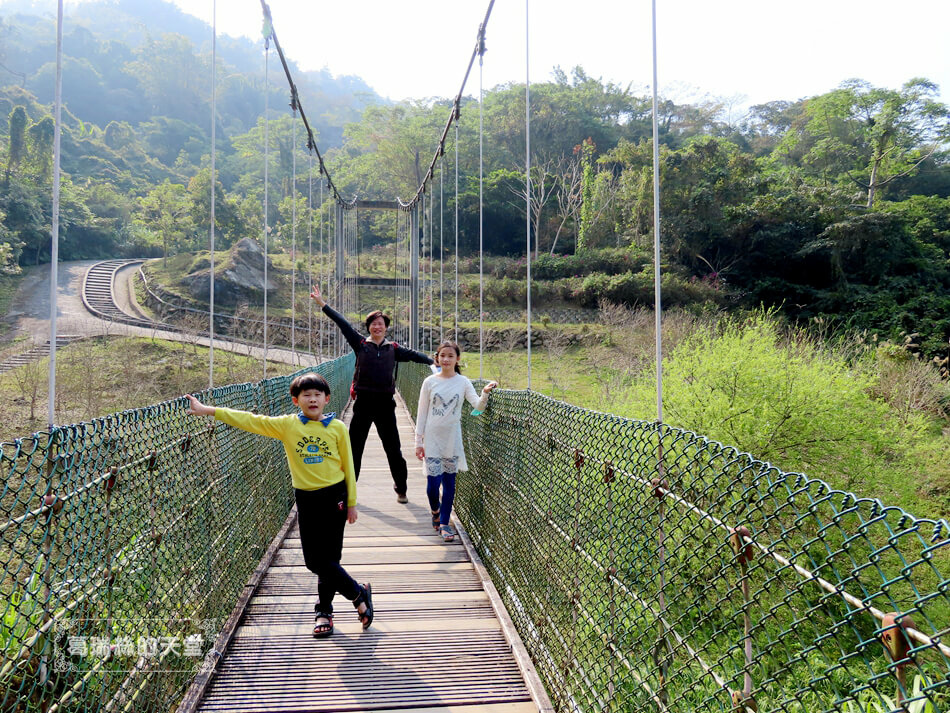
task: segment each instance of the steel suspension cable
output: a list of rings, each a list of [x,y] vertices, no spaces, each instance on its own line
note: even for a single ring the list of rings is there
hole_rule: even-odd
[[[412,229],[418,225],[414,217],[415,207],[406,212],[405,233],[406,251],[404,271],[401,280],[400,297],[404,305],[409,294],[409,286],[405,277],[411,268],[411,242],[415,237]],[[394,310],[398,310],[398,303],[394,301]]]
[[[329,291],[329,269],[327,264],[329,251],[324,240],[324,210],[323,179],[321,178],[319,185],[319,207],[318,211],[319,223],[319,239],[321,254],[321,260],[320,267],[324,285]],[[329,350],[329,344],[325,348],[324,321],[326,320],[320,319],[319,344],[320,355],[324,357]]]
[[[417,204],[429,181],[433,179],[435,163],[444,153],[445,142],[451,125],[456,123],[456,165],[458,149],[458,126],[461,99],[476,56],[479,56],[479,49],[484,47],[484,33],[494,5],[494,0],[490,0],[483,20],[479,27],[479,35],[456,98],[432,159],[421,183],[414,195],[404,206],[412,206]],[[264,16],[264,27],[266,37],[273,42],[299,110],[308,136],[307,148],[317,154],[321,174],[326,175],[327,185],[339,203],[346,204],[333,182],[315,142],[312,130],[297,96],[296,88],[283,52],[274,29],[270,8],[265,0],[261,0],[261,5]],[[458,230],[458,205],[456,184],[456,234]],[[458,307],[456,303],[456,340],[458,337]],[[456,302],[457,304],[458,282],[456,278]],[[457,245],[456,246],[456,265],[458,260]]]
[[[340,233],[337,239],[337,250],[342,253],[343,275],[343,283],[337,285],[341,301],[340,311],[345,315],[347,314],[348,300],[348,290],[345,279],[346,273],[346,261],[349,253],[348,234],[346,220],[346,214],[338,204],[336,209],[339,213],[339,217],[334,221],[338,226]]]
[[[427,235],[426,216],[426,205],[427,203],[425,191],[420,198],[421,207],[420,220],[421,233],[422,233],[419,253],[421,262],[421,271],[423,282],[426,272],[426,268],[423,256],[423,252],[426,246]],[[421,330],[421,323],[425,318],[425,301],[423,298],[419,308],[422,318],[419,325]],[[419,345],[421,346],[421,339]]]
[[[484,27],[479,29],[479,44],[478,48],[479,60],[479,379],[483,378],[483,320],[484,310],[483,301],[484,285],[483,270],[484,264],[483,253],[483,58],[485,50],[484,39]]]
[[[50,299],[50,350],[48,376],[48,429],[52,438],[55,410],[56,380],[57,318],[58,275],[60,190],[62,79],[63,29],[63,0],[58,0],[57,9],[57,23],[55,92],[52,197],[51,232]]]
[[[260,0],[265,24],[265,32],[269,38],[273,40],[275,49],[281,62],[282,66],[293,96],[298,98],[298,93],[283,52],[274,29],[271,11],[265,0]],[[334,184],[317,145],[303,107],[297,98],[297,106],[308,135],[307,148],[317,154],[320,173],[326,177],[328,187],[337,201],[345,202]]]
[[[353,295],[354,291],[352,281],[346,282],[348,263],[352,264],[353,255],[356,254],[353,242],[353,234],[350,215],[344,208],[343,217],[345,261],[344,277],[345,293],[345,302],[347,310],[352,313],[354,309]],[[358,253],[357,255],[357,272],[358,270]]]
[[[433,348],[434,322],[434,282],[433,278],[434,256],[434,213],[435,193],[434,189],[430,195],[429,224],[429,328],[429,336],[430,352]]]
[[[455,130],[455,203],[454,207],[455,221],[455,249],[454,254],[455,280],[454,284],[455,288],[455,341],[458,342],[459,338],[459,193],[458,189],[459,181],[459,158],[458,154],[459,138],[459,127],[456,121]]]
[[[403,286],[403,299],[402,304],[407,305],[411,304],[412,292],[412,284],[411,279],[413,267],[412,254],[412,241],[416,240],[421,218],[418,201],[410,214],[410,221],[407,227],[407,234]],[[403,320],[403,330],[406,335],[405,342],[409,343],[409,320]],[[418,344],[413,346],[418,349]],[[406,316],[411,317],[407,312]]]
[[[432,342],[432,338],[435,333],[434,329],[435,325],[435,284],[432,279],[432,262],[435,257],[435,225],[434,221],[435,215],[435,191],[429,194],[429,350],[431,351],[433,346]]]
[[[439,334],[440,344],[444,339],[444,297],[443,293],[444,287],[444,246],[443,239],[444,217],[444,157],[440,162],[440,213],[439,240],[440,244],[439,267],[440,284],[439,297],[440,308],[439,313]]]
[[[452,111],[449,116],[432,159],[421,183],[414,195],[407,203],[412,204],[418,201],[427,184],[434,176],[435,163],[444,152],[444,146],[450,128],[453,122],[457,123],[460,116],[459,108],[466,84],[475,60],[479,53],[479,49],[484,47],[484,35],[494,4],[494,0],[490,0],[483,20],[479,27],[477,39],[458,93],[455,98]]]
[[[526,313],[527,333],[527,389],[531,389],[531,284],[531,245],[530,204],[531,200],[530,153],[530,85],[529,72],[530,64],[529,41],[529,0],[525,0],[526,20],[526,80],[525,97],[526,101],[525,120],[526,162],[526,257],[527,309]]]
[[[660,255],[660,191],[659,168],[658,113],[656,23],[656,0],[651,1],[652,12],[653,87],[652,100],[653,163],[654,221],[654,271],[656,366],[657,392],[657,424],[663,424],[662,364],[662,332],[661,276]]]
[[[269,230],[268,221],[268,194],[269,172],[269,99],[268,71],[269,43],[270,35],[265,35],[265,64],[264,83],[265,107],[263,121],[264,145],[264,185],[263,206],[264,210],[263,223],[264,260],[263,285],[263,378],[267,378],[267,338],[268,334],[267,311],[268,304],[267,295],[267,271],[268,237]]]
[[[313,301],[309,299],[309,295],[313,290],[313,263],[312,244],[313,230],[312,173],[312,154],[308,152],[308,200],[307,204],[308,224],[308,296],[307,300],[308,310],[308,352],[312,358],[314,357],[312,339],[312,307]]]
[[[209,389],[214,388],[214,306],[215,236],[216,218],[215,214],[216,200],[215,188],[216,178],[216,13],[216,0],[213,0],[212,5],[211,101],[211,145],[210,168],[211,178],[209,248],[209,367]]]
[[[293,116],[292,127],[292,183],[291,187],[292,209],[292,248],[291,252],[292,264],[292,298],[291,321],[291,355],[292,365],[297,365],[297,356],[295,339],[296,307],[295,291],[296,283],[296,238],[297,216],[296,163],[297,134],[296,129],[296,97],[294,93],[292,103]]]
[[[656,371],[657,432],[656,437],[657,481],[665,484],[665,469],[663,448],[662,347],[662,318],[660,244],[660,192],[658,124],[658,82],[656,28],[656,0],[651,0],[651,9],[653,87],[652,100],[654,236],[654,268]],[[668,674],[669,663],[672,647],[668,637],[668,628],[665,623],[667,616],[666,581],[666,554],[663,546],[664,536],[663,529],[659,527],[660,545],[658,566],[659,578],[658,602],[662,616],[661,621],[662,641],[666,651],[660,667],[660,675],[665,680]],[[745,675],[744,695],[751,698],[751,678],[747,669]],[[746,648],[747,656],[751,656],[751,648]],[[746,647],[750,646],[750,640],[746,638]]]
[[[306,115],[304,108],[300,102],[298,92],[274,28],[270,8],[265,0],[261,0],[261,4],[267,36],[272,40],[291,90],[292,96],[307,133],[307,150],[317,155],[319,174],[326,178],[326,186],[339,205],[348,205],[334,183],[316,143],[313,132]],[[334,236],[338,243],[338,249],[345,250],[346,231],[334,221]],[[323,320],[320,320],[321,332],[325,331]],[[329,345],[333,337],[327,336],[327,345]],[[338,228],[342,230],[342,235],[335,235]],[[345,294],[346,290],[342,288],[341,293]],[[339,335],[336,341],[340,346]],[[355,203],[355,199],[349,203]],[[323,202],[321,197],[321,207]]]
[[[393,263],[393,305],[392,309],[393,333],[395,333],[396,307],[397,298],[400,297],[398,263],[398,249],[400,238],[400,213],[397,214],[394,244]]]

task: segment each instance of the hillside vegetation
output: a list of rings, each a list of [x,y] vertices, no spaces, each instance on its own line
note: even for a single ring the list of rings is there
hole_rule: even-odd
[[[674,309],[664,317],[664,422],[747,452],[787,472],[803,472],[838,488],[895,505],[920,517],[945,518],[950,509],[950,385],[927,363],[902,346],[859,334],[839,335],[822,340],[803,331],[785,327],[774,315],[759,311],[742,318],[716,313],[698,315]],[[653,313],[607,305],[602,311],[598,345],[571,349],[555,340],[532,352],[532,389],[582,407],[639,420],[656,420]],[[527,386],[527,364],[524,350],[484,353],[480,370],[486,379],[498,379],[504,388],[520,389]],[[480,374],[478,348],[463,354],[466,375],[474,379]]]
[[[950,118],[932,81],[910,78],[900,87],[877,87],[855,78],[822,95],[755,105],[737,121],[715,100],[686,105],[663,99],[660,104],[661,240],[669,297],[674,304],[713,301],[727,308],[773,307],[802,325],[818,317],[899,341],[909,334],[927,358],[944,358],[950,331]],[[210,215],[209,28],[159,0],[81,4],[71,16],[66,38],[61,257],[171,254],[207,249]],[[652,302],[648,287],[653,224],[650,98],[587,74],[578,66],[532,85],[532,258],[538,274],[549,271],[557,300],[592,307],[603,297],[633,306]],[[299,72],[292,66],[330,172],[343,195],[390,200],[414,195],[451,107],[447,98],[380,104],[358,79]],[[0,259],[7,269],[49,259],[52,19],[21,13],[4,16],[0,25],[0,60],[25,79],[0,88],[0,156]],[[458,205],[451,171],[442,166],[426,198],[433,217],[423,251],[453,259],[456,209],[460,257],[472,257],[479,243],[479,193],[484,193],[483,240],[487,254],[525,258],[523,86],[500,85],[484,93],[484,184],[479,188],[478,111],[467,97],[461,105]],[[244,236],[263,238],[264,108],[259,48],[246,41],[228,41],[222,46],[217,128],[216,245],[223,250]],[[294,134],[285,85],[270,84],[268,216],[270,252],[287,255],[294,240],[324,249],[333,237],[326,190],[311,177],[303,127]],[[367,254],[407,248],[394,213],[363,210],[355,220],[358,245]],[[508,265],[493,275],[493,290],[516,301],[523,270]],[[627,261],[592,268],[608,248]]]

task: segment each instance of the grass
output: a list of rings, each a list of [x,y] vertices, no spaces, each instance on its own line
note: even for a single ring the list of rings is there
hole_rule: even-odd
[[[554,361],[546,350],[532,350],[531,365],[531,386],[533,390],[580,407],[596,410],[602,402],[603,384],[598,378],[604,376],[591,367],[591,351],[582,347],[566,350]],[[482,355],[481,371],[486,379],[498,381],[501,388],[518,390],[528,388],[527,350],[512,350],[510,351],[487,352]],[[477,351],[468,351],[462,355],[463,373],[473,380],[479,376],[479,355]]]
[[[66,424],[89,420],[115,412],[162,402],[189,392],[203,390],[208,386],[208,348],[184,343],[145,338],[98,337],[73,343],[57,350],[57,396],[56,417],[57,423]],[[0,442],[7,442],[46,428],[48,358],[17,368],[0,376]],[[215,384],[228,384],[260,380],[263,374],[261,360],[215,349]],[[269,363],[268,376],[292,373],[293,368],[286,364]]]

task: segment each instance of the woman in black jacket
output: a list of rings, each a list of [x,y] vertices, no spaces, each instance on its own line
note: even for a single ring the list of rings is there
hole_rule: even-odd
[[[357,356],[351,392],[355,399],[349,431],[357,480],[360,473],[362,454],[371,424],[375,424],[387,457],[398,502],[407,503],[407,464],[402,454],[395,414],[395,363],[410,361],[432,365],[434,361],[425,354],[406,348],[385,338],[391,319],[379,309],[366,315],[365,324],[370,337],[364,337],[354,330],[345,317],[329,306],[316,285],[310,295],[325,314],[333,320]]]

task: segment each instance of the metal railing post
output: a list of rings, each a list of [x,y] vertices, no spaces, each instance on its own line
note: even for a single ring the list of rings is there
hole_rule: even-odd
[[[615,578],[617,573],[614,528],[614,514],[613,485],[615,478],[615,470],[613,464],[608,461],[604,465],[604,472],[603,481],[606,486],[607,498],[606,504],[607,562],[606,582],[608,590],[608,608],[607,639],[608,647],[613,651],[617,650],[617,630],[616,593]],[[618,706],[615,697],[617,688],[615,680],[617,672],[615,664],[615,658],[612,654],[608,657],[607,678],[607,694],[606,699],[610,708],[615,710]]]
[[[732,691],[733,706],[736,711],[757,710],[752,694],[752,683],[751,670],[753,654],[752,648],[750,607],[751,603],[748,567],[753,555],[752,544],[747,542],[745,538],[751,538],[751,534],[747,527],[741,526],[732,529],[730,536],[730,542],[740,569],[739,583],[743,599],[742,607],[744,632],[743,641],[744,663],[744,683],[742,691]]]
[[[57,497],[54,484],[59,459],[56,453],[56,445],[61,431],[54,426],[50,433],[45,462],[46,486],[42,505],[47,508],[44,526],[44,537],[42,545],[43,561],[41,581],[41,593],[43,604],[43,628],[53,630],[49,625],[53,616],[50,605],[52,594],[51,576],[54,528],[54,518],[62,509],[64,502]],[[49,661],[50,635],[48,630],[38,641],[40,645],[38,682],[42,688],[41,697],[46,707],[47,695],[50,691],[50,666]]]
[[[658,456],[657,469],[658,476],[652,479],[653,495],[657,500],[657,546],[659,577],[658,599],[660,614],[658,623],[659,637],[654,647],[653,656],[659,675],[659,684],[656,694],[663,707],[669,704],[667,688],[669,670],[672,651],[669,641],[666,593],[666,535],[664,527],[665,519],[665,493],[670,487],[664,476],[663,452],[661,424],[657,424],[657,452]]]

